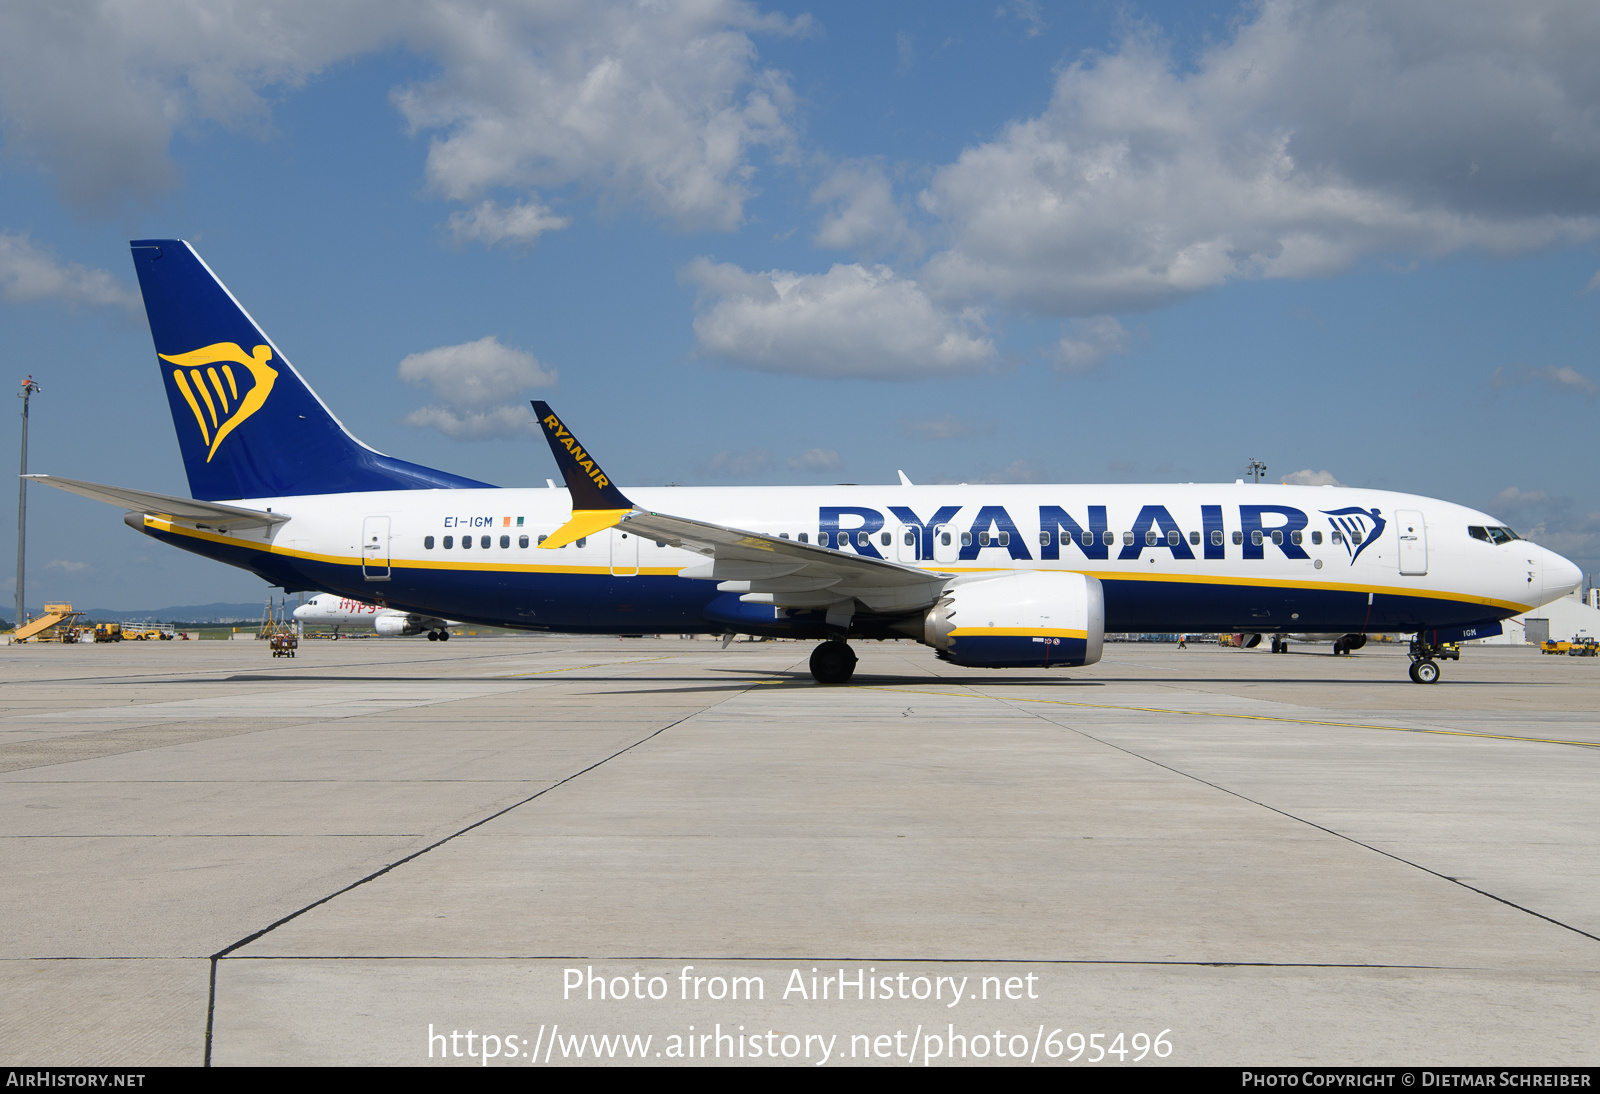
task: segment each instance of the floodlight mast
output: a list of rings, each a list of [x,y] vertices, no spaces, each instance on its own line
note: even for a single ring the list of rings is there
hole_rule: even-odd
[[[1248,461],[1247,468],[1247,472],[1253,476],[1253,480],[1258,484],[1261,480],[1262,475],[1267,471],[1267,465],[1263,462],[1253,457]]]
[[[30,375],[23,383],[17,397],[23,400],[21,415],[22,421],[19,490],[14,630],[20,628],[25,624],[24,608],[26,500],[28,452],[29,409],[31,394],[40,391],[40,387]]]

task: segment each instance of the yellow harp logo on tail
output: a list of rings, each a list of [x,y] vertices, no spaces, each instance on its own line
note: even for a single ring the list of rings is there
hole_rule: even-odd
[[[237,343],[225,342],[174,355],[158,354],[162,359],[178,366],[171,375],[193,413],[208,449],[207,464],[225,437],[263,406],[279,373],[265,363],[272,358],[272,349],[266,345],[257,345],[249,355]],[[238,364],[249,372],[252,383],[242,395],[232,364]]]

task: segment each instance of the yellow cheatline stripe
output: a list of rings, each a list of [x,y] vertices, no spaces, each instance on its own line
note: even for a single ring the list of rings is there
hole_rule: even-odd
[[[976,697],[992,700],[1150,713],[1336,727],[1368,729],[1392,732],[1439,735],[1600,748],[1600,742],[1538,738],[1503,734],[1479,733],[1468,731],[1402,727],[1287,717],[1187,710],[1114,704],[1102,704],[1021,697],[987,695],[978,692]],[[901,694],[922,694],[969,698],[975,694],[866,686],[859,690],[875,690]]]
[[[570,520],[537,546],[541,549],[556,549],[592,534],[611,527],[632,511],[631,509],[610,510],[578,510],[573,512]]]
[[[971,627],[958,627],[951,631],[950,637],[974,636],[974,637],[1063,637],[1087,640],[1088,634],[1083,630],[1035,628]]]
[[[1147,573],[1136,571],[1041,570],[1037,572],[1056,573],[1081,573],[1101,580],[1138,581],[1268,588],[1365,593],[1449,600],[1453,602],[1478,604],[1500,608],[1519,614],[1531,610],[1535,606],[1521,603],[1452,592],[1408,587],[1286,579]],[[1012,572],[1003,568],[976,567],[966,568],[922,566],[925,571],[950,573]]]
[[[159,517],[144,515],[145,525],[170,534],[248,549],[285,557],[345,566],[361,566],[364,560],[361,556],[329,555],[283,547],[247,538],[217,534],[181,526]],[[565,575],[612,576],[609,566],[555,566],[514,563],[438,562],[426,560],[396,558],[391,555],[390,564],[393,568],[481,572],[518,572]],[[642,576],[676,576],[683,566],[666,567],[641,567],[638,572]]]
[[[1273,579],[1241,580],[1217,578],[1204,580],[1210,583],[1243,587],[1266,586],[1292,588],[1324,588],[1339,591],[1369,592],[1431,598],[1505,608],[1517,614],[1531,610],[1531,606],[1455,593],[1385,587],[1326,584],[1311,585]],[[158,517],[146,515],[145,524],[166,532],[291,557],[343,565],[361,565],[361,556],[324,555],[181,527]],[[556,567],[509,563],[436,562],[421,559],[391,560],[392,565],[413,569],[521,572],[610,575],[610,566]],[[668,567],[640,567],[638,573],[643,576],[674,576],[686,566],[677,565]],[[983,572],[927,569],[939,572]],[[1173,578],[1179,581],[1199,581],[1203,579]],[[1118,577],[1114,574],[1090,574],[1094,576]]]

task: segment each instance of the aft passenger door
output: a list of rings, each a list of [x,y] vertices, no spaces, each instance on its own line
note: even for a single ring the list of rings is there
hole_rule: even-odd
[[[361,561],[363,577],[368,581],[386,581],[390,579],[390,518],[386,516],[368,516],[363,523],[361,550]]]
[[[960,548],[959,533],[954,525],[948,524],[936,525],[933,531],[934,551],[934,561],[941,563],[950,563],[958,561]]]
[[[1397,510],[1395,514],[1399,541],[1399,572],[1403,575],[1425,576],[1428,571],[1428,557],[1425,524],[1422,512],[1413,510]]]

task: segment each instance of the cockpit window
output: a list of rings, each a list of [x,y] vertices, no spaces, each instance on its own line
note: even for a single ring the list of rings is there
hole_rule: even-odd
[[[1471,537],[1497,545],[1515,541],[1521,538],[1512,529],[1502,526],[1468,526],[1468,532]]]

